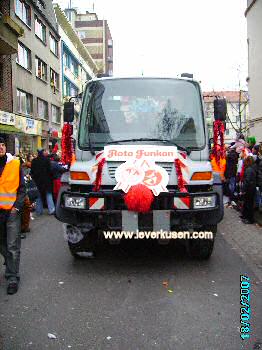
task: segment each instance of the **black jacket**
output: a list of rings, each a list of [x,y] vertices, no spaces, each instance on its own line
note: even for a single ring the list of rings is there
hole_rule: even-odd
[[[48,192],[52,192],[52,183],[51,164],[50,159],[46,157],[43,155],[39,155],[39,156],[32,160],[31,167],[31,176],[32,178],[35,182],[38,189],[42,194]]]
[[[245,193],[252,192],[256,187],[256,171],[254,166],[250,166],[245,169],[244,173],[243,190],[241,190]]]
[[[67,170],[61,165],[56,161],[51,161],[51,170],[52,178],[53,180],[57,179],[61,179],[60,178],[63,173],[69,171]]]
[[[229,151],[227,155],[226,162],[225,178],[228,179],[236,176],[238,160],[238,153],[233,149]]]
[[[262,188],[262,156],[258,156],[257,159],[256,163],[257,167],[257,185],[261,190]]]

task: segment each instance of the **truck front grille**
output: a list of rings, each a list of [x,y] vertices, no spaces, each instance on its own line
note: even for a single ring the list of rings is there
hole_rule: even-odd
[[[124,162],[108,162],[108,170],[109,174],[112,179],[115,179],[115,173],[116,169]],[[160,166],[166,170],[169,176],[170,176],[173,167],[173,163],[170,163],[156,162],[157,165]]]

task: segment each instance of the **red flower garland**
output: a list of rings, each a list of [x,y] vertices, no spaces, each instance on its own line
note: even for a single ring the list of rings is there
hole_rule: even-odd
[[[180,161],[178,158],[174,160],[174,163],[176,171],[177,177],[177,181],[178,187],[180,192],[188,192],[185,186],[185,182],[183,178],[181,167]]]
[[[64,123],[63,129],[62,132],[62,137],[61,146],[62,150],[61,161],[63,164],[67,164],[70,165],[72,160],[73,150],[73,145],[71,135],[72,137],[73,131],[73,125],[72,125],[69,123]]]

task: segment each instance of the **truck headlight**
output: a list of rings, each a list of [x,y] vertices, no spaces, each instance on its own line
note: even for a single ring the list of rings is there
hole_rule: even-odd
[[[84,209],[86,208],[86,199],[83,197],[79,197],[65,196],[65,207],[69,208]]]
[[[214,195],[212,196],[204,196],[194,197],[193,204],[194,209],[201,208],[210,208],[215,207],[216,203],[216,196]]]

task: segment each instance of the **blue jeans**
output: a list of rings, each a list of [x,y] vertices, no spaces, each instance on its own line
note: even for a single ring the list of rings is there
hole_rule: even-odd
[[[236,177],[230,177],[229,180],[229,186],[228,184],[230,195],[230,200],[231,202],[234,198],[234,194],[236,187]]]
[[[53,199],[53,196],[51,192],[46,192],[46,198],[48,209],[49,214],[53,214],[55,211],[55,207]],[[36,200],[36,214],[38,215],[42,215],[43,213],[43,205],[42,200],[40,192]]]

